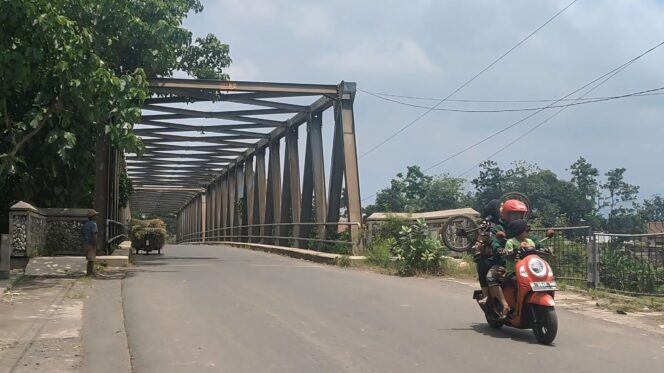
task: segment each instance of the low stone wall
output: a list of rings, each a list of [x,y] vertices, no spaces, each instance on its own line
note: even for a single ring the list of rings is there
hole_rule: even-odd
[[[81,229],[87,218],[87,209],[56,209],[52,208],[46,209],[39,209],[24,202],[19,202],[10,208],[10,227],[12,256],[69,255],[83,255]]]

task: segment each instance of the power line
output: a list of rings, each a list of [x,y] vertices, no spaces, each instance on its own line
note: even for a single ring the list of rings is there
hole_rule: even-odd
[[[580,97],[572,100],[577,100],[582,99],[587,95],[639,59],[650,53],[664,44],[664,42],[661,42],[637,56],[577,89],[550,104],[552,106],[564,100],[578,92],[598,82],[600,82]],[[455,153],[427,168],[423,171],[428,171],[487,141],[492,138],[512,128],[546,109],[546,107],[538,111],[534,112],[473,144]],[[517,138],[506,146],[501,148],[486,159],[485,161],[490,159],[526,136],[552,119],[570,106],[564,106],[557,112],[538,124],[533,128]],[[479,165],[475,165],[461,174],[458,177],[464,176]],[[378,191],[362,200],[363,202],[377,195]]]
[[[482,144],[494,137],[508,130],[533,117],[549,107],[554,105],[562,99],[565,99],[590,86],[621,69],[631,64],[642,57],[651,52],[663,44],[663,42],[625,63],[588,83],[566,95],[557,101],[550,104],[546,107],[536,111],[518,120],[496,132],[469,146],[449,156],[429,167],[424,171],[428,171],[462,154],[469,150]]]
[[[522,108],[500,109],[485,109],[481,110],[477,109],[463,109],[441,108],[437,108],[414,104],[412,104],[401,101],[383,97],[376,93],[360,89],[357,90],[377,98],[383,100],[401,105],[412,107],[429,109],[439,111],[469,113],[494,113],[515,112],[536,111],[540,110],[574,106],[607,101],[631,97],[636,97],[648,95],[664,95],[662,92],[654,93],[659,91],[664,90],[664,86],[663,87],[615,96],[603,97],[587,100],[589,99],[573,99],[574,102],[562,105],[551,105],[543,107]],[[575,102],[580,100],[580,102]]]
[[[448,99],[475,80],[481,75],[492,67],[530,38],[556,18],[575,3],[579,0],[574,0],[550,18],[544,23],[519,42],[488,65],[470,79],[453,91],[446,97],[438,102],[433,108],[427,110],[406,125],[404,126],[381,142],[362,154],[359,158],[362,158],[371,153],[416,123]]]
[[[660,47],[664,45],[664,41],[651,48],[612,71],[608,77],[593,87],[577,99],[583,99],[585,96],[593,91],[621,72],[639,59]],[[536,125],[503,147],[502,147],[485,159],[482,163],[487,161],[519,141],[545,124],[554,118],[570,106],[565,106]],[[458,176],[463,177],[474,169],[480,165],[476,164]]]
[[[491,100],[485,99],[448,99],[447,102],[477,103],[540,103],[566,101],[575,101],[578,99],[511,99],[495,99]],[[379,92],[362,90],[363,92],[385,97],[405,98],[406,99],[428,101],[437,101],[442,99],[440,98],[416,96],[401,95]],[[589,101],[603,99],[608,97],[589,97],[580,100],[584,101],[587,100]],[[664,94],[664,93],[653,93],[649,94],[644,94],[640,96],[652,96]]]

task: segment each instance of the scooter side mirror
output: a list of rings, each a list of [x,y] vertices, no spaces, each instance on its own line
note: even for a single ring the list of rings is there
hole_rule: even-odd
[[[496,233],[496,237],[499,239],[505,239],[506,237],[506,235],[504,231],[499,231]]]
[[[551,229],[550,229],[546,231],[546,236],[547,238],[551,238],[555,236],[555,231]]]

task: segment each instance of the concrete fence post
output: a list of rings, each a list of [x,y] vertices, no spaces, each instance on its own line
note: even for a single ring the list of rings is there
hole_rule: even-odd
[[[10,266],[11,250],[11,246],[10,235],[6,234],[1,234],[0,253],[0,279],[9,279],[10,275]]]
[[[588,236],[587,249],[586,247],[587,255],[587,286],[590,288],[596,288],[599,284],[599,260],[598,245],[597,234],[592,233],[591,231]]]

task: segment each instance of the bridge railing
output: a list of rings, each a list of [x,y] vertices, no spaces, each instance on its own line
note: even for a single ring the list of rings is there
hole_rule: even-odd
[[[111,246],[122,242],[129,238],[129,229],[127,225],[122,223],[122,222],[110,219],[106,219],[106,253],[109,254]]]
[[[295,247],[320,251],[352,254],[352,247],[357,243],[352,241],[349,234],[351,226],[362,227],[359,223],[350,222],[324,223],[309,222],[307,223],[285,223],[253,224],[207,230],[203,232],[195,232],[178,237],[178,243],[199,243],[222,242],[253,243],[269,244],[283,246]]]

